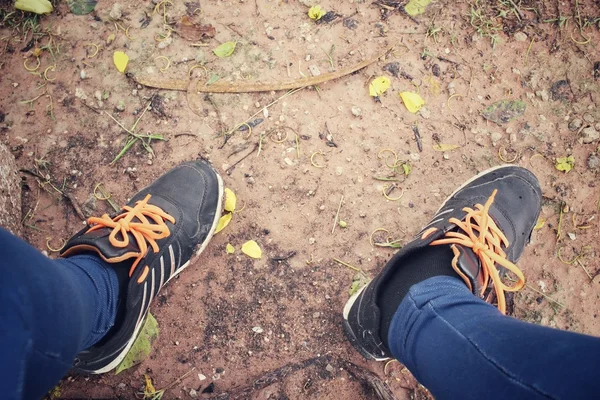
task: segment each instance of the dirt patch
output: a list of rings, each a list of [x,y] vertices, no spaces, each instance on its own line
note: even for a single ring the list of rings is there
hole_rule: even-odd
[[[195,369],[167,392],[168,399],[229,394],[280,368],[324,356],[349,361],[386,381],[398,399],[424,394],[402,366],[388,366],[364,362],[345,340],[339,323],[354,271],[334,261],[334,257],[375,275],[395,250],[372,246],[368,236],[378,228],[387,228],[391,240],[407,243],[457,185],[484,168],[510,162],[529,168],[539,177],[544,194],[543,225],[519,263],[529,285],[514,297],[514,315],[534,323],[598,335],[598,268],[598,135],[600,131],[597,3],[580,1],[576,6],[562,3],[514,2],[433,2],[422,16],[408,17],[398,2],[321,2],[330,15],[322,24],[308,19],[304,2],[242,1],[163,3],[154,14],[155,3],[122,0],[118,20],[111,20],[114,1],[101,1],[92,15],[76,16],[61,1],[53,14],[40,20],[1,14],[0,139],[14,154],[18,167],[37,173],[23,175],[23,237],[49,254],[83,225],[75,203],[85,215],[111,212],[111,206],[92,195],[98,183],[118,205],[172,166],[200,156],[211,160],[246,207],[210,245],[200,261],[165,288],[152,308],[162,331],[149,360],[117,376],[67,377],[60,385],[61,397],[134,397],[148,372],[159,389]],[[145,88],[132,79],[138,72],[160,79],[200,78],[206,83],[280,82],[341,70],[370,58],[394,44],[394,50],[375,63],[348,76],[288,95],[263,112],[263,107],[279,99],[285,92],[200,95],[189,101],[186,92]],[[257,398],[365,398],[373,395],[347,369],[328,371],[326,362],[316,362],[252,394]],[[499,100],[518,100],[527,105],[522,115],[500,126],[483,118],[481,112]],[[389,183],[373,178],[391,176],[379,152],[390,148],[413,168],[408,176]],[[255,239],[265,251],[261,261],[224,253],[227,242],[238,248],[247,240]],[[397,93],[418,91],[427,103],[417,115],[407,111]],[[381,74],[391,79],[391,88],[376,101],[369,96],[368,82]],[[129,54],[129,75],[118,73],[112,61],[116,49]],[[237,42],[233,56],[219,59],[210,50],[227,41]],[[569,173],[557,172],[554,159],[573,155],[576,167]],[[127,131],[138,121],[135,133],[140,135],[116,163],[110,164],[133,138]],[[243,126],[226,139],[221,135],[253,116],[251,130]],[[175,30],[184,15],[191,19],[184,37]],[[347,224],[330,232],[343,195],[339,218]],[[201,26],[205,34],[196,41],[187,40]],[[271,261],[294,252],[292,258]],[[40,48],[39,65],[33,52]],[[152,109],[141,117],[149,101]],[[200,393],[211,385],[212,394]]]

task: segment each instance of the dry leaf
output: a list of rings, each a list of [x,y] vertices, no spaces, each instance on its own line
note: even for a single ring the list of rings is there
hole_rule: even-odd
[[[228,254],[232,254],[236,251],[235,250],[234,246],[229,243],[226,246],[226,253]]]
[[[15,9],[24,11],[31,12],[38,14],[47,14],[53,12],[53,7],[51,3],[47,0],[17,0],[14,5]]]
[[[213,53],[217,56],[221,58],[228,57],[232,55],[234,51],[236,46],[236,42],[230,41],[222,44],[213,50]]]
[[[418,112],[425,103],[424,99],[418,94],[413,92],[402,92],[399,94],[404,104],[410,113],[414,113]]]
[[[262,251],[258,244],[253,240],[250,240],[243,244],[241,249],[243,253],[247,255],[252,258],[259,259],[262,257]]]
[[[115,51],[113,55],[113,60],[116,67],[119,71],[119,72],[124,73],[126,69],[128,64],[129,58],[124,52],[120,51]]]
[[[449,144],[437,144],[433,146],[433,150],[443,152],[452,150],[456,149],[460,147],[459,145]]]
[[[215,234],[218,233],[226,227],[230,222],[232,218],[232,214],[230,213],[226,213],[225,215],[221,216],[218,222],[215,232]]]
[[[196,42],[214,38],[216,33],[216,29],[210,24],[202,25],[194,21],[189,17],[184,15],[177,24],[177,31],[179,35],[188,40]]]
[[[224,191],[225,195],[225,201],[224,208],[226,211],[233,212],[235,211],[237,198],[236,197],[235,193],[230,189],[225,187]]]
[[[411,16],[414,16],[422,14],[425,10],[426,8],[432,0],[410,0],[404,7],[404,11]]]
[[[318,20],[322,18],[327,12],[319,5],[316,5],[309,8],[308,14],[309,18],[313,19],[314,20]]]
[[[381,76],[374,79],[371,82],[369,86],[369,94],[373,97],[377,97],[384,93],[390,87],[391,83],[390,79],[384,76]]]
[[[535,230],[539,230],[540,229],[545,225],[546,219],[542,217],[539,217],[537,222],[533,229]]]

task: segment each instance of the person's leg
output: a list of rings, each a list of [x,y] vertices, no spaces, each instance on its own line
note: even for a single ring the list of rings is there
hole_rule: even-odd
[[[221,212],[223,195],[223,183],[217,172],[206,161],[198,160],[181,164],[163,175],[134,196],[119,215],[90,218],[86,227],[72,237],[60,252],[63,259],[51,260],[8,232],[0,230],[0,274],[3,286],[0,292],[0,391],[2,398],[31,399],[41,396],[55,384],[72,365],[82,372],[104,373],[116,368],[126,355],[137,337],[152,301],[167,282],[186,268],[204,249],[215,232]]]
[[[14,399],[29,399],[40,398],[69,370],[77,353],[94,344],[113,326],[116,313],[119,286],[115,270],[97,256],[83,255],[53,261],[25,242],[0,228],[0,273],[3,288],[0,292],[0,353],[2,357],[0,364],[0,392],[3,398]]]
[[[453,277],[440,276],[423,281],[413,286],[401,303],[392,321],[388,335],[388,342],[392,355],[404,364],[423,385],[438,399],[533,399],[537,398],[580,399],[596,397],[600,391],[598,372],[600,365],[600,339],[593,337],[549,328],[524,322],[501,314],[498,309],[473,295],[461,280]]]

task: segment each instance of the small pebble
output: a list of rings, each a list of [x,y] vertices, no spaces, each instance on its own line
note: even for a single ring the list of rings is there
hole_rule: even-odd
[[[80,79],[83,80],[87,78],[87,74],[85,70],[81,69],[83,70],[80,70]]]
[[[334,371],[334,367],[330,364],[327,364],[326,368],[325,368],[329,373],[330,371],[330,373]]]
[[[516,34],[515,32],[514,38],[517,42],[518,41],[522,42],[527,40],[528,39],[527,35],[523,32],[517,32]]]
[[[578,118],[575,118],[569,123],[568,128],[571,131],[577,131],[580,129],[583,124],[583,123],[582,119]]]
[[[308,243],[311,244],[311,245],[316,243],[316,239],[312,237],[308,239]]]
[[[352,114],[356,117],[360,117],[362,113],[362,109],[358,107],[354,106],[351,109]]]
[[[587,114],[587,113],[583,115],[583,119],[588,123],[593,124],[595,121],[595,119],[591,114]]]

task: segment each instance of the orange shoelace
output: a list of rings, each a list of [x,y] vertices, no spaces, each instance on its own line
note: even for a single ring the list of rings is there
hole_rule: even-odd
[[[137,201],[135,207],[125,206],[123,208],[124,212],[112,219],[106,214],[101,217],[92,217],[88,219],[88,224],[93,226],[86,232],[89,232],[103,228],[111,228],[113,229],[109,236],[109,240],[112,245],[118,248],[123,248],[129,245],[129,238],[128,233],[131,233],[137,242],[140,252],[130,269],[129,276],[131,277],[140,260],[144,257],[148,249],[147,243],[149,243],[156,254],[160,250],[156,240],[167,238],[170,234],[169,228],[164,221],[169,221],[174,224],[176,219],[155,205],[147,204],[152,195],[148,194],[143,200]],[[131,222],[135,217],[141,222]],[[116,237],[120,233],[122,240]]]
[[[508,240],[489,215],[489,210],[494,200],[497,190],[494,191],[483,207],[480,203],[475,205],[475,210],[468,207],[462,209],[467,213],[463,221],[451,217],[449,221],[459,227],[462,232],[447,232],[444,239],[433,241],[430,245],[445,245],[450,244],[455,256],[452,262],[453,268],[458,271],[457,263],[460,253],[455,245],[459,245],[470,248],[480,259],[484,280],[481,295],[488,285],[490,279],[492,280],[496,295],[498,308],[504,315],[506,311],[506,305],[505,292],[512,292],[520,290],[525,285],[525,279],[521,270],[513,263],[508,260],[502,246],[506,249],[509,245]],[[495,264],[499,264],[514,274],[519,280],[511,287],[503,283]]]

